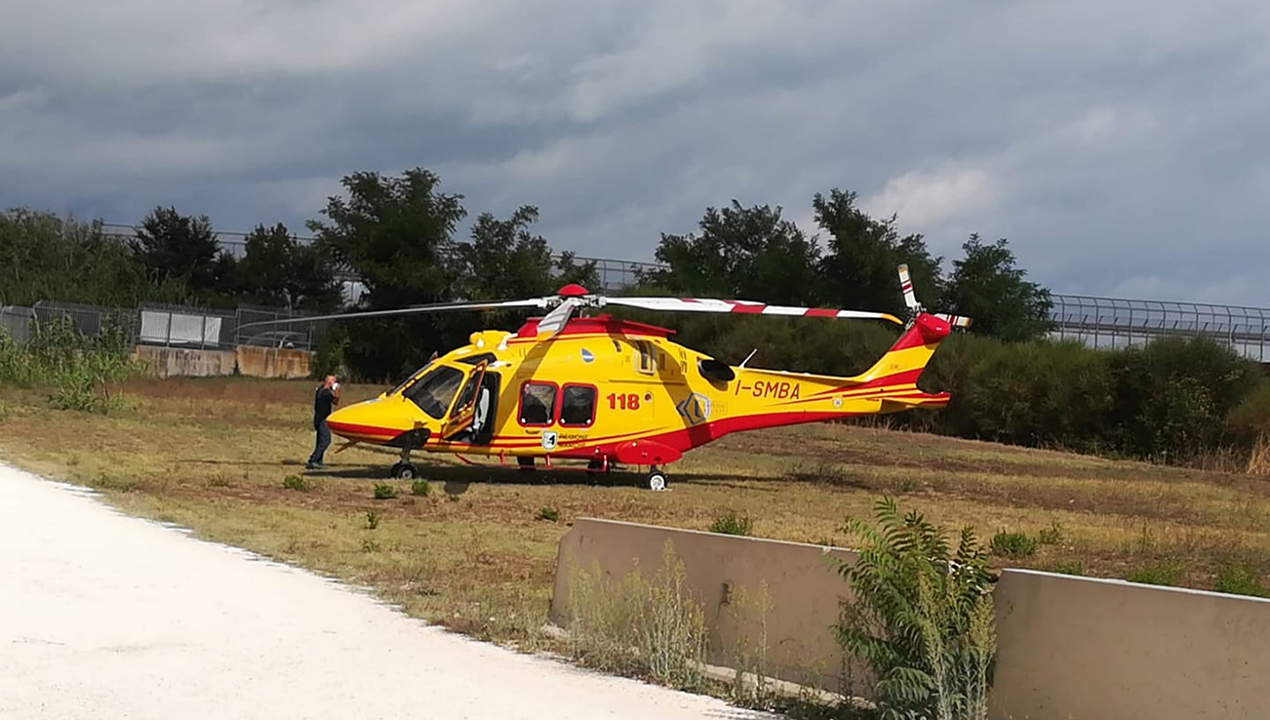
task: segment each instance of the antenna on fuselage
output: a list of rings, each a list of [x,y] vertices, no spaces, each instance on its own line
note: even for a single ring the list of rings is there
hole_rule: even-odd
[[[754,348],[740,364],[739,367],[745,367],[749,360],[753,358],[753,357],[757,352],[757,348]]]

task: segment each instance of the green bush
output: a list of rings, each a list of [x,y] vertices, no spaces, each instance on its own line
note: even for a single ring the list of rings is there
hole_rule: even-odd
[[[543,520],[553,522],[557,522],[559,519],[559,513],[557,509],[553,507],[543,507],[538,511],[537,518],[539,520]]]
[[[426,479],[420,479],[412,482],[411,489],[411,494],[417,496],[429,496],[431,492],[431,484]]]
[[[393,485],[389,483],[378,483],[374,486],[373,495],[374,499],[378,500],[387,499],[392,499],[397,497],[397,488]]]
[[[1217,575],[1214,588],[1217,592],[1258,597],[1269,597],[1270,593],[1261,583],[1260,573],[1247,565],[1227,563],[1221,567]]]
[[[1036,539],[1038,544],[1047,545],[1055,545],[1060,543],[1064,537],[1061,526],[1057,521],[1053,521],[1050,528],[1042,529],[1037,535]]]
[[[893,499],[883,497],[875,504],[876,527],[852,519],[846,529],[862,538],[856,562],[839,564],[839,573],[848,581],[856,599],[845,602],[837,633],[844,650],[866,662],[876,679],[873,695],[883,718],[986,719],[991,667],[995,653],[994,613],[986,555],[969,526],[962,530],[959,542],[953,548],[944,532],[913,511],[902,517]]]
[[[367,529],[374,530],[379,526],[380,518],[380,513],[374,509],[365,511],[366,525]]]
[[[1177,585],[1183,575],[1184,569],[1183,565],[1176,561],[1159,561],[1144,565],[1131,572],[1126,579],[1132,582],[1145,584],[1171,586]]]
[[[1083,576],[1085,574],[1082,561],[1077,560],[1063,561],[1055,562],[1051,567],[1051,572],[1069,575]]]
[[[1000,556],[1017,557],[1030,556],[1035,554],[1037,547],[1037,540],[1023,533],[1017,532],[1003,532],[996,533],[991,540],[991,546],[993,553]]]
[[[715,519],[709,528],[710,532],[724,534],[746,536],[751,535],[752,525],[752,520],[747,516],[738,516],[733,510]]]
[[[308,479],[298,475],[289,475],[283,479],[283,485],[284,489],[299,491],[307,491],[312,488],[312,484]]]

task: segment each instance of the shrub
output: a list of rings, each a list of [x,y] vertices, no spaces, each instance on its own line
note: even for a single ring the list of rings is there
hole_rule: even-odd
[[[306,491],[312,488],[312,483],[308,479],[298,475],[289,475],[283,479],[283,485],[284,489],[299,491]]]
[[[374,486],[373,495],[374,499],[378,500],[387,499],[392,499],[397,497],[397,488],[393,485],[389,483],[378,483]]]
[[[540,508],[537,514],[537,519],[553,522],[557,522],[559,518],[559,513],[557,508],[545,506]]]
[[[1034,555],[1037,548],[1037,540],[1023,533],[1017,532],[1002,532],[996,533],[991,540],[991,547],[994,554],[1001,556],[1017,557]]]
[[[1176,586],[1182,576],[1184,569],[1180,562],[1172,561],[1161,561],[1142,566],[1131,573],[1127,578],[1131,582],[1155,585]]]
[[[365,511],[366,523],[367,529],[373,530],[378,527],[380,519],[380,515],[378,511],[373,509]]]
[[[866,662],[876,679],[874,698],[884,718],[986,719],[989,671],[995,652],[994,614],[986,556],[969,527],[964,528],[954,550],[943,533],[913,510],[902,518],[893,499],[884,497],[875,504],[877,528],[853,519],[847,527],[862,539],[855,564],[840,563],[839,572],[850,583],[855,599],[844,603],[837,633],[844,650]]]
[[[729,511],[728,513],[719,517],[714,520],[709,528],[710,532],[724,534],[744,536],[750,535],[752,528],[752,520],[747,516],[737,516],[734,511]]]
[[[1063,532],[1061,526],[1057,521],[1053,521],[1050,528],[1042,529],[1037,535],[1037,543],[1044,545],[1055,545],[1060,543],[1063,538]]]
[[[1261,583],[1260,574],[1254,569],[1245,565],[1237,564],[1225,564],[1220,568],[1215,581],[1215,591],[1224,593],[1260,597],[1269,597],[1270,593]]]
[[[411,494],[417,496],[429,496],[431,493],[431,486],[428,480],[419,479],[412,482],[411,489]]]
[[[1082,561],[1077,560],[1071,561],[1059,561],[1054,563],[1051,567],[1051,572],[1062,574],[1082,576],[1085,574]]]

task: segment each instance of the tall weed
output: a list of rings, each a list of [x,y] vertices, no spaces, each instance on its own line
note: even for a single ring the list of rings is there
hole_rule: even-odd
[[[616,586],[607,581],[597,566],[591,572],[579,568],[569,576],[569,633],[570,653],[575,659],[604,671],[643,676],[670,687],[692,690],[702,686],[708,634],[702,604],[686,589],[683,563],[674,552],[672,543],[668,540],[663,549],[662,568],[651,578],[646,578],[637,566]]]

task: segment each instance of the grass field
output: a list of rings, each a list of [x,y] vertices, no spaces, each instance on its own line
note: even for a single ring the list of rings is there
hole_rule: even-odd
[[[523,646],[540,645],[558,541],[574,517],[593,516],[705,530],[726,512],[751,518],[753,535],[790,540],[850,545],[840,529],[846,516],[868,517],[874,500],[885,493],[953,530],[970,523],[986,543],[998,532],[1022,532],[1027,538],[998,542],[998,550],[1024,552],[1035,541],[1035,554],[998,555],[996,564],[1079,572],[1212,589],[1237,566],[1263,578],[1270,569],[1270,481],[1256,476],[1162,467],[906,433],[821,424],[734,435],[692,453],[672,469],[672,491],[658,494],[636,487],[639,476],[614,476],[614,485],[590,486],[584,474],[465,466],[453,457],[424,455],[427,495],[413,495],[411,483],[385,480],[396,453],[357,448],[328,456],[325,472],[303,475],[314,484],[307,490],[283,488],[286,476],[303,474],[303,462],[311,448],[310,402],[313,383],[228,379],[133,380],[126,389],[128,407],[105,416],[52,410],[38,391],[0,389],[0,457],[36,472],[95,487],[126,511],[187,526],[203,537],[240,546],[366,586],[410,613],[486,639]],[[347,386],[345,403],[371,396],[380,388]],[[374,487],[385,481],[396,486],[396,498],[374,500]]]

